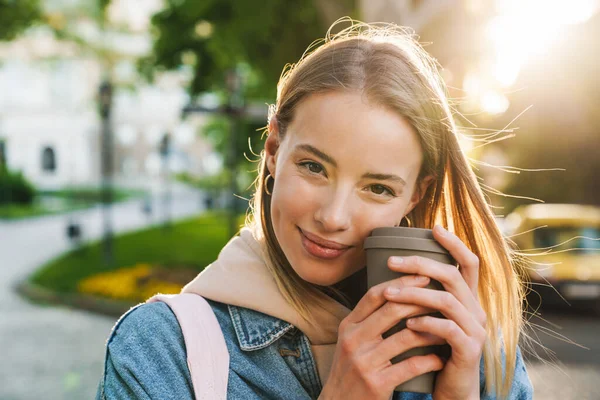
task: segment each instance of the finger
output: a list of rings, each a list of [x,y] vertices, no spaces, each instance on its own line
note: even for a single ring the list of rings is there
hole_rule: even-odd
[[[467,335],[475,334],[478,330],[482,328],[481,324],[476,318],[452,293],[444,291],[431,289],[410,287],[404,287],[397,294],[385,296],[396,302],[420,306],[440,311],[445,317],[456,322],[461,329],[465,331]]]
[[[430,281],[428,277],[422,277],[410,275],[406,275],[396,279],[381,283],[369,289],[365,295],[360,300],[351,313],[347,316],[345,320],[351,323],[358,323],[363,321],[381,307],[387,302],[383,294],[385,289],[392,286],[400,288],[413,286],[420,287],[425,287]]]
[[[434,371],[439,371],[444,367],[444,363],[439,356],[432,354],[421,356],[414,356],[395,364],[390,365],[389,367],[382,371],[382,384],[386,387],[392,389],[401,384],[420,375]]]
[[[425,332],[420,332],[410,329],[403,329],[383,340],[375,350],[375,362],[379,365],[383,362],[388,361],[397,356],[413,348],[447,344],[446,340],[438,336]]]
[[[480,358],[485,338],[485,332],[483,329],[474,337],[467,336],[463,330],[452,320],[437,318],[430,316],[422,316],[407,320],[407,326],[412,330],[431,334],[441,338],[445,339],[452,348],[452,356],[455,361],[460,361],[471,362]]]
[[[436,311],[428,308],[413,304],[399,304],[399,302],[386,302],[382,307],[363,320],[358,329],[361,333],[362,337],[377,337],[384,334],[401,321],[411,317],[435,312]]]
[[[447,249],[460,266],[461,273],[473,293],[477,298],[477,291],[479,272],[479,258],[455,235],[445,229],[440,225],[436,225],[433,229],[434,237],[443,247]]]
[[[392,270],[409,274],[415,274],[427,276],[440,282],[447,291],[451,293],[473,313],[479,313],[481,308],[476,298],[465,280],[456,267],[433,260],[425,257],[413,256],[400,258],[395,256],[390,258],[389,265]]]

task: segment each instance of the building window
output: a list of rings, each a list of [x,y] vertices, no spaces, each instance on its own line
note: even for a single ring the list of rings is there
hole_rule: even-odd
[[[42,170],[46,172],[55,172],[56,168],[56,161],[55,152],[53,148],[51,147],[45,147],[42,152]]]

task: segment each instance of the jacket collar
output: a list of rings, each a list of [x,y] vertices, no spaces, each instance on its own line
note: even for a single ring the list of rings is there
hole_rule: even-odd
[[[288,332],[296,329],[292,324],[272,316],[243,307],[228,305],[229,311],[240,347],[244,351],[250,351],[262,349],[270,345]]]

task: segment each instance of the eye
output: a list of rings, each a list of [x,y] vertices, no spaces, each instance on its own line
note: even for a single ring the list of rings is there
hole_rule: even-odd
[[[395,197],[395,193],[389,188],[383,185],[377,184],[369,186],[371,187],[371,192],[378,195],[382,195],[386,193],[386,191],[389,196]]]
[[[303,162],[299,164],[301,166],[305,168],[310,172],[315,174],[319,174],[323,172],[323,168],[320,164],[313,162],[309,161],[307,162]]]

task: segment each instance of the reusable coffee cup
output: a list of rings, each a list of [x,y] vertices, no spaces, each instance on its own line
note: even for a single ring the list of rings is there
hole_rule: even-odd
[[[429,258],[445,264],[456,265],[455,261],[447,250],[434,239],[432,230],[428,229],[399,227],[383,227],[374,229],[364,242],[364,248],[366,252],[368,288],[401,277],[407,274],[391,270],[388,265],[388,259],[392,256],[419,256]],[[437,372],[431,372],[416,377],[396,387],[395,391],[405,392],[432,393]],[[392,358],[391,362],[395,364],[413,356],[435,353],[446,359],[450,356],[450,345],[437,345],[415,348]],[[398,324],[382,335],[384,339],[406,328],[406,320],[401,320]],[[426,288],[444,290],[442,283],[432,279]],[[445,318],[440,312],[426,315]]]

